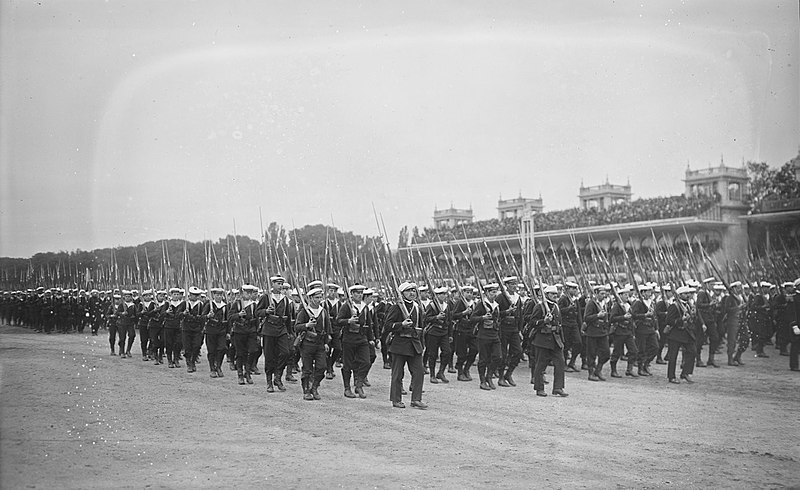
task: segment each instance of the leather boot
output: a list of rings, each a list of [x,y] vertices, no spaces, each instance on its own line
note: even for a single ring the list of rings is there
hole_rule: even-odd
[[[600,381],[606,381],[606,377],[605,379],[602,375],[602,366],[598,366],[595,370],[595,377]]]
[[[505,379],[509,386],[513,387],[517,386],[515,382],[512,377],[512,374],[515,369],[516,368],[508,368],[505,374]]]
[[[364,391],[363,389],[363,385],[362,383],[357,381],[355,385],[355,393],[359,398],[363,399],[367,398],[367,396]]]
[[[746,365],[745,364],[741,358],[741,352],[737,351],[734,356],[734,360],[737,364],[735,365],[740,366]]]
[[[209,363],[210,371],[210,377],[213,378],[217,378],[219,377],[218,374],[216,367],[216,365],[212,362]]]
[[[281,380],[282,376],[281,374],[276,374],[274,377],[273,381],[274,385],[278,390],[282,392],[286,391],[286,389]]]
[[[344,396],[347,398],[356,398],[356,396],[352,391],[349,385],[345,385],[344,390]]]
[[[273,383],[273,379],[270,373],[266,375],[267,385],[267,390],[265,390],[269,393],[273,393],[275,392],[275,388]]]
[[[437,379],[446,384],[450,382],[449,381],[445,375],[445,366],[440,366],[440,368],[436,376]]]
[[[617,372],[617,362],[615,361],[611,363],[611,377],[615,378],[619,378],[623,377]]]
[[[631,377],[637,378],[639,377],[638,373],[634,372],[633,369],[633,364],[629,362],[627,365],[627,367],[625,375]]]
[[[637,374],[640,376],[649,376],[649,375],[646,371],[644,364],[640,363],[639,364],[637,370]]]
[[[460,381],[465,381],[463,382],[469,381],[464,372],[462,367],[459,367],[458,370],[457,380]]]
[[[310,380],[305,378],[301,378],[301,383],[303,390],[303,395],[304,393],[303,399],[307,401],[313,401],[313,395],[311,394],[311,390],[310,388],[311,384]]]
[[[314,383],[311,388],[311,393],[314,401],[315,400],[321,400],[321,396],[319,395],[318,388],[318,384]]]
[[[714,351],[710,351],[708,356],[707,365],[708,366],[717,368],[721,367],[716,363],[715,358],[715,353]]]
[[[508,383],[505,378],[505,366],[503,366],[498,369],[498,379],[497,386],[507,387],[511,387]]]
[[[486,379],[486,372],[485,367],[483,368],[482,369],[479,365],[478,369],[478,373],[480,381],[480,389],[485,390],[491,390],[491,388],[487,382]]]
[[[240,362],[238,366],[237,365],[238,383],[239,385],[243,385],[245,384],[245,380],[243,367]]]
[[[470,374],[471,364],[465,364],[463,372],[465,376],[467,381],[472,381],[473,379]]]
[[[296,383],[297,381],[298,380],[294,377],[292,372],[293,370],[292,368],[288,368],[286,373],[285,380],[288,382],[292,383]]]
[[[736,362],[734,358],[734,354],[728,354],[728,358],[727,365],[730,366],[738,366],[738,362]]]

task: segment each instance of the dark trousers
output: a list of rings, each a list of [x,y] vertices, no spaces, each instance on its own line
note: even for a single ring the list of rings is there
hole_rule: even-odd
[[[109,338],[109,342],[112,353],[114,352],[117,335],[117,326],[116,322],[112,321],[108,323]]]
[[[210,370],[213,371],[221,368],[221,364],[227,347],[226,340],[226,335],[226,332],[205,334],[205,342]]]
[[[536,362],[534,370],[534,390],[539,391],[544,391],[544,373],[549,363],[552,361],[554,368],[553,391],[564,389],[565,383],[565,362],[563,349],[551,349],[535,346],[534,347]]]
[[[582,352],[582,344],[583,344],[580,331],[577,325],[571,326],[564,325],[563,328],[564,344],[565,360],[568,360],[568,365],[573,365],[577,358]]]
[[[356,387],[362,386],[370,367],[370,347],[369,343],[357,344],[342,342],[342,353],[343,365],[341,369],[344,388],[350,388],[350,378],[352,373]]]
[[[713,321],[706,324],[707,328],[705,333],[708,339],[709,359],[713,358],[717,349],[718,349],[721,343],[721,338],[719,334],[718,326],[716,321]],[[698,354],[700,351],[698,348]]]
[[[424,368],[421,354],[411,356],[392,353],[391,360],[392,369],[391,374],[390,401],[394,402],[398,402],[402,401],[402,385],[405,372],[405,367],[407,364],[411,375],[411,401],[421,401],[424,379]]]
[[[437,336],[428,334],[426,340],[426,346],[427,358],[430,374],[435,376],[435,369],[437,357],[441,351],[440,358],[440,370],[444,371],[444,370],[449,363],[452,353],[450,346],[449,338],[447,335]]]
[[[638,356],[638,367],[644,367],[650,364],[655,358],[658,352],[659,345],[657,336],[655,332],[650,333],[636,333],[636,342],[639,355]]]
[[[194,364],[199,356],[203,341],[203,335],[202,330],[188,330],[184,329],[182,332],[182,339],[185,359],[194,366]]]
[[[678,353],[682,347],[684,351],[681,366],[681,376],[687,375],[691,375],[695,366],[696,350],[695,339],[688,342],[682,342],[670,339],[668,341],[668,366],[667,375],[669,380],[675,378],[677,359]]]
[[[470,332],[465,332],[461,331],[457,333],[455,340],[456,353],[457,357],[456,368],[459,372],[468,371],[472,365],[473,365],[478,354],[477,342],[475,336]]]
[[[798,359],[800,355],[800,335],[796,335],[792,332],[790,345],[789,352],[789,357],[790,369],[796,369],[800,368],[798,364]]]
[[[139,330],[140,345],[142,356],[145,357],[149,352],[149,341],[150,343],[149,329],[147,325],[140,325]]]
[[[131,323],[127,325],[117,325],[117,332],[119,339],[118,345],[121,353],[122,351],[129,352],[134,342],[136,335],[136,330],[135,325]],[[126,336],[127,338],[127,344],[126,341]]]
[[[163,331],[164,329],[160,326],[154,326],[148,328],[149,343],[150,353],[155,357],[159,357],[163,356]]]
[[[168,361],[177,361],[182,347],[181,340],[180,330],[176,328],[166,328],[163,330],[164,338],[164,345],[166,354]]]
[[[257,359],[256,355],[260,350],[257,333],[252,332],[250,333],[234,333],[233,336],[236,355],[235,360],[237,369],[245,369],[249,370],[253,367],[252,365]]]
[[[330,349],[327,356],[327,371],[332,373],[336,361],[341,361],[342,353],[342,345],[340,336],[341,334],[334,333],[332,340],[331,339]]]
[[[265,376],[271,381],[273,375],[280,379],[285,368],[290,354],[290,346],[287,333],[279,336],[264,336],[262,340],[263,344]]]
[[[477,339],[479,355],[478,362],[478,370],[481,380],[490,377],[501,364],[500,342],[499,338],[491,339],[481,339]]]
[[[301,378],[304,388],[310,384],[315,387],[319,385],[324,378],[327,365],[327,358],[324,344],[313,343],[305,341],[301,344],[300,350],[302,362],[302,371]]]
[[[610,357],[613,368],[623,354],[623,349],[627,349],[628,361],[628,367],[635,365],[638,356],[638,352],[634,337],[632,334],[614,334],[612,339],[613,345],[613,351]]]
[[[518,365],[522,357],[522,350],[520,334],[518,330],[514,329],[512,330],[500,331],[500,343],[502,360],[500,365],[507,367],[512,372]]]
[[[590,337],[586,336],[587,354],[587,364],[590,372],[595,371],[600,372],[605,364],[610,358],[610,352],[608,336],[596,337]]]

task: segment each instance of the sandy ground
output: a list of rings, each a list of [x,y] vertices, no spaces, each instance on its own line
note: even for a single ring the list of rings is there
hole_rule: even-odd
[[[300,385],[291,385],[285,393],[266,394],[263,376],[253,385],[239,386],[232,371],[222,379],[209,378],[205,361],[192,373],[110,355],[106,336],[43,334],[4,325],[0,329],[1,422],[0,429],[0,485],[4,488],[174,488],[178,487],[513,488],[779,488],[800,486],[800,374],[788,371],[788,360],[769,349],[769,359],[755,359],[749,351],[747,366],[697,369],[695,385],[669,385],[664,366],[655,366],[656,377],[589,382],[584,373],[567,374],[568,398],[534,396],[527,368],[518,370],[518,387],[486,392],[478,389],[478,382],[425,385],[428,410],[394,409],[388,401],[388,372],[376,363],[370,375],[369,399],[344,399],[339,376],[321,386],[322,401],[303,401]]]

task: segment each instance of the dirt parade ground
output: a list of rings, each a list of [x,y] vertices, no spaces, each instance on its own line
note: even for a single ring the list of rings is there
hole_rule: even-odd
[[[429,410],[395,409],[388,400],[389,371],[377,362],[371,373],[367,399],[344,399],[340,375],[321,385],[322,401],[303,401],[300,385],[293,384],[283,393],[266,394],[263,376],[252,385],[239,386],[233,372],[221,379],[209,378],[205,357],[196,374],[147,362],[110,356],[106,336],[39,334],[23,328],[1,326],[0,359],[2,383],[1,488],[176,488],[180,487],[273,488],[778,488],[800,486],[800,376],[770,347],[771,358],[757,359],[748,351],[746,366],[696,369],[695,384],[668,385],[664,365],[655,366],[653,377],[589,382],[584,372],[567,374],[567,398],[534,396],[527,367],[517,370],[518,387],[481,391],[477,381],[432,385],[426,379],[424,400],[430,404]]]

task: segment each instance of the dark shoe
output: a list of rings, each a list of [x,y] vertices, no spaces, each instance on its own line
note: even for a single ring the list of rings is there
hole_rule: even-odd
[[[391,369],[391,363],[388,362],[384,362],[383,367],[385,369]]]
[[[600,381],[600,379],[594,374],[590,374],[588,378],[589,381]]]
[[[691,377],[690,375],[681,375],[681,379],[682,379],[688,383],[691,384],[695,383],[694,382]]]
[[[344,396],[347,398],[356,398],[356,396],[351,390],[348,386],[344,391]]]
[[[542,397],[546,397],[548,396],[546,392],[543,390],[537,390],[536,393],[536,395]]]
[[[248,384],[254,384],[250,373],[248,372],[246,372],[244,376],[247,383]]]
[[[356,387],[355,390],[356,395],[360,398],[363,399],[367,398],[367,396],[364,391],[362,387]]]
[[[335,363],[335,367],[340,368],[342,367],[342,362],[340,361],[336,361]]]
[[[670,378],[669,381],[669,383],[676,384],[680,384],[680,380],[676,378]]]
[[[470,374],[468,370],[463,372],[465,376],[467,381],[472,381],[473,379]]]
[[[422,401],[412,401],[411,403],[411,407],[419,409],[424,410],[428,408],[428,405]]]
[[[698,360],[696,363],[696,367],[701,368],[707,367],[706,362],[705,364],[702,360]]]
[[[229,367],[229,370],[234,371],[236,370],[236,367],[234,362],[230,362],[228,363]]]
[[[452,374],[456,374],[457,372],[457,371],[454,367],[450,366],[449,366],[447,370],[447,373]]]
[[[643,367],[639,367],[641,368],[638,368],[637,373],[640,376],[649,376],[649,373],[648,375]]]
[[[606,378],[602,376],[602,374],[598,372],[594,375],[598,378],[599,381],[607,381],[607,379]]]
[[[720,367],[713,358],[706,362],[707,366],[718,368]]]
[[[288,370],[286,375],[285,378],[286,381],[292,383],[296,383],[297,381],[297,379],[292,375],[291,370]]]
[[[399,402],[393,402],[392,405],[395,408],[406,408],[405,404],[401,401]]]
[[[403,395],[404,396],[410,394],[405,389],[401,389],[401,395]]]
[[[581,371],[586,370],[588,370],[588,365],[584,363],[582,363],[580,369]]]
[[[490,391],[492,390],[486,381],[482,381],[480,384],[480,389]]]
[[[217,371],[211,371],[210,376],[212,378],[218,378],[218,374]]]
[[[363,386],[370,387],[371,387],[371,385],[366,377],[365,378],[362,383],[363,383]]]
[[[490,389],[495,390],[497,389],[497,387],[494,383],[492,379],[492,378],[487,376],[486,383],[489,385]]]
[[[568,396],[568,392],[567,394],[563,389],[561,390],[554,390],[552,394],[558,396],[562,397],[566,397]]]
[[[273,380],[267,380],[267,387],[266,391],[269,393],[274,393],[275,391],[274,385],[272,381]]]
[[[457,380],[460,381],[465,381],[463,382],[469,381],[469,380],[464,373],[459,373],[457,377]]]
[[[574,373],[572,372],[577,372],[577,370],[574,366],[570,365],[567,365],[565,369],[565,372]]]
[[[280,378],[281,377],[276,376],[273,382],[275,387],[280,391],[282,392],[286,391],[286,389],[283,383]]]
[[[321,396],[320,396],[318,391],[318,387],[312,387],[311,392],[312,396],[314,400],[321,400]]]
[[[517,386],[515,382],[510,374],[506,374],[505,380],[511,387],[515,387]]]
[[[668,364],[667,362],[662,359],[657,359],[655,364],[664,365]]]
[[[446,377],[443,371],[439,371],[436,376],[436,378],[440,380],[441,382],[446,384],[450,382],[449,381]]]
[[[430,383],[434,384],[438,384],[439,382],[439,381],[435,376],[431,376],[430,379]]]
[[[325,377],[325,378],[329,380],[334,379],[335,376],[334,373],[329,371],[330,372],[326,372]]]
[[[639,375],[631,370],[627,370],[625,374],[627,376],[637,378],[639,377]]]
[[[219,378],[225,377],[222,369],[221,367],[217,369],[217,374]]]
[[[245,379],[243,375],[239,375],[238,378],[238,384],[240,385],[244,385],[245,383]]]
[[[310,392],[303,394],[303,399],[307,401],[312,401],[314,400],[313,396]]]
[[[254,365],[251,370],[251,372],[253,375],[260,376],[262,373],[259,369],[257,365]]]
[[[504,379],[506,378],[500,378],[497,383],[497,386],[506,387],[510,387],[510,386],[506,380]]]
[[[612,369],[611,373],[611,377],[616,378],[621,378],[622,376],[614,369]]]

